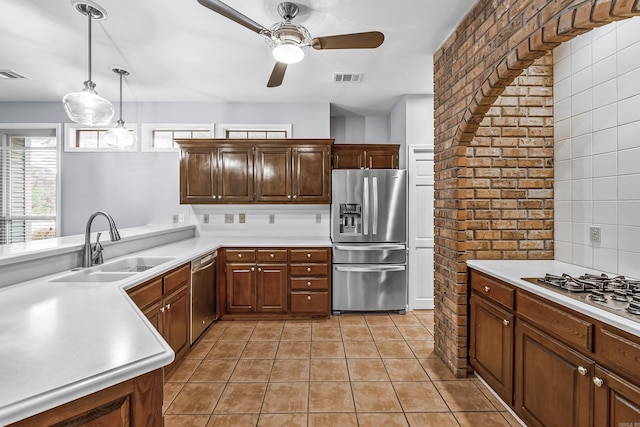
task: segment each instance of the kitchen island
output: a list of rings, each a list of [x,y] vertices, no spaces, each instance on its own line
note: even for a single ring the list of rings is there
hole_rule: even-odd
[[[233,237],[215,238],[195,236],[126,254],[144,257],[166,257],[172,259],[157,266],[118,281],[103,283],[91,283],[55,281],[68,274],[68,270],[0,288],[0,425],[9,424],[161,368],[174,360],[173,351],[129,297],[126,290],[224,246],[242,247],[277,246],[330,246],[329,237]],[[47,249],[38,248],[36,253],[5,250],[0,256],[0,272],[14,263],[29,263],[38,269],[38,259],[49,256],[51,252],[73,252],[81,249],[79,242],[63,242],[57,246],[50,243]],[[147,232],[148,237],[167,231],[162,227],[151,227]],[[105,264],[119,259],[105,257]],[[123,243],[127,241],[127,231],[123,230]]]

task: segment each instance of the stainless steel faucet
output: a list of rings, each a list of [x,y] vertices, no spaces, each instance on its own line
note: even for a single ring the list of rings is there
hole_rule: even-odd
[[[102,251],[102,246],[99,241],[101,233],[98,233],[96,243],[92,248],[90,241],[91,226],[93,221],[96,216],[101,215],[108,219],[109,225],[110,241],[117,241],[121,239],[115,223],[112,217],[104,211],[98,211],[91,215],[87,223],[85,233],[85,241],[83,249],[82,264],[82,268],[90,267],[96,264],[100,264],[103,262]]]

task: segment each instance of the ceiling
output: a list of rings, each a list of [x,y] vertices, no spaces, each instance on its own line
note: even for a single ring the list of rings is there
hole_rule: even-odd
[[[288,67],[282,86],[275,88],[265,87],[274,63],[263,39],[257,34],[202,6],[195,0],[96,0],[108,13],[107,20],[93,22],[93,77],[98,93],[114,102],[118,101],[118,76],[110,70],[117,65],[132,73],[126,79],[123,96],[125,102],[327,102],[344,113],[371,114],[388,112],[404,94],[433,94],[433,72],[432,55],[472,7],[475,0],[347,0],[299,0],[300,12],[293,22],[306,26],[312,37],[378,30],[385,34],[384,44],[378,49],[309,51],[303,61]],[[64,94],[79,90],[87,76],[87,18],[76,11],[69,0],[2,0],[0,19],[0,70],[12,70],[29,78],[22,80],[0,79],[0,101],[60,101]],[[265,27],[282,20],[275,9],[280,0],[226,0],[227,4]],[[333,72],[364,73],[361,83],[333,83]]]

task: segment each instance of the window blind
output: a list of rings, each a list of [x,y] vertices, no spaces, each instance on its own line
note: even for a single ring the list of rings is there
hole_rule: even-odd
[[[57,161],[57,140],[55,136],[37,135],[40,131],[30,131],[28,135],[23,134],[29,131],[3,131],[2,145],[0,147],[0,244],[30,241],[56,237],[57,187],[58,174]]]

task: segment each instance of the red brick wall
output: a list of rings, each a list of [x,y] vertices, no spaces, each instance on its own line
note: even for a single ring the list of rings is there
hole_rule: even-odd
[[[435,350],[456,376],[465,376],[467,372],[467,308],[466,261],[470,256],[488,258],[508,258],[513,252],[509,247],[515,239],[504,239],[510,231],[516,233],[510,237],[521,236],[523,230],[532,243],[516,244],[515,257],[543,258],[552,256],[549,211],[552,207],[551,141],[551,135],[540,135],[546,146],[524,147],[525,141],[519,141],[516,146],[504,147],[499,144],[509,144],[508,138],[527,138],[508,135],[514,118],[522,121],[516,133],[526,131],[528,135],[543,127],[536,124],[548,120],[549,116],[531,117],[510,116],[502,111],[497,115],[496,108],[509,108],[513,106],[493,106],[508,85],[536,60],[564,41],[607,23],[640,14],[640,0],[480,0],[434,57],[435,161]],[[485,218],[481,220],[507,221],[492,224],[511,228],[487,229],[485,236],[478,229],[480,216],[498,215],[486,207],[486,200],[498,203],[500,219]],[[494,135],[490,142],[481,139],[487,135],[476,134],[482,122],[484,129],[500,129],[500,135]],[[494,194],[496,190],[514,197],[475,197]],[[523,192],[541,192],[531,200],[521,197]],[[490,160],[491,166],[480,166],[474,163],[479,154],[478,162]],[[528,175],[512,177],[513,181],[504,180],[506,174],[524,174]],[[491,233],[500,230],[500,240],[492,239]],[[523,84],[519,83],[508,90],[522,90]],[[530,214],[543,216],[539,218],[518,218]],[[508,91],[500,102],[513,97]],[[518,188],[497,188],[514,184]],[[492,176],[496,169],[500,170],[500,176]],[[529,75],[525,79],[546,77]],[[478,174],[487,174],[482,182]]]

